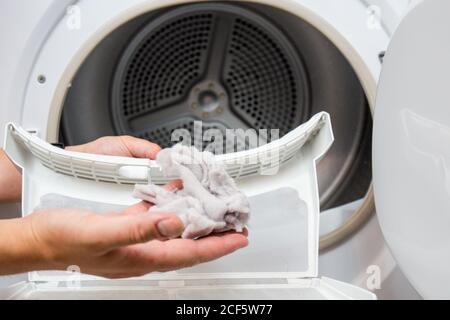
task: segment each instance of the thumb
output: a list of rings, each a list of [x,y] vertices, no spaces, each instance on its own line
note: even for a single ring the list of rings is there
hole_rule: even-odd
[[[147,213],[136,215],[125,215],[105,216],[104,221],[100,222],[100,225],[95,227],[96,238],[101,238],[100,245],[100,249],[109,250],[118,247],[147,242],[156,239],[162,240],[170,238],[175,238],[180,236],[184,229],[183,223],[175,214],[156,214],[154,215]]]

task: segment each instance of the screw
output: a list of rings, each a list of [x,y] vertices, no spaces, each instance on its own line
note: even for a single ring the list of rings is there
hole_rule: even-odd
[[[194,102],[191,104],[191,108],[195,110],[196,108],[197,110],[198,104],[195,102]]]
[[[226,96],[225,93],[223,93],[223,92],[219,94],[220,99],[223,99],[221,100],[225,99]]]
[[[222,113],[224,111],[223,107],[219,106],[216,111],[218,114]]]
[[[200,88],[199,87],[195,87],[194,89],[194,93],[199,93],[200,92]]]
[[[202,117],[207,118],[209,117],[209,113],[207,112],[203,112],[202,115]]]
[[[43,84],[44,83],[46,82],[46,77],[43,75],[39,75],[37,79],[39,83]]]
[[[211,81],[208,85],[208,86],[210,89],[214,88],[214,83],[212,82]]]
[[[387,51],[383,51],[381,52],[380,52],[378,56],[380,63],[383,63],[386,52]]]

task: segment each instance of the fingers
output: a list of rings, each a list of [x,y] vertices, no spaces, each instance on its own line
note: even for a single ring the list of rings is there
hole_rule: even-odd
[[[123,156],[139,158],[144,158],[155,159],[157,154],[161,149],[158,145],[143,139],[136,138],[131,136],[124,136],[114,137],[103,137],[83,145],[73,146],[66,147],[66,150],[78,152],[119,156]]]
[[[191,266],[220,258],[248,245],[248,240],[245,235],[236,233],[231,233],[220,237],[212,236],[197,240],[192,245],[187,247],[182,254],[183,247],[176,244],[170,247],[170,242],[167,243],[169,255],[166,261],[168,264],[170,269],[176,268],[176,264],[169,265],[178,254],[179,262],[186,266]],[[170,252],[173,252],[174,256],[170,256]]]
[[[201,263],[217,259],[233,252],[248,245],[247,237],[243,234],[235,233],[231,233],[220,236],[210,236],[198,240],[180,239],[175,239],[163,242],[157,241],[153,241],[143,245],[130,247],[134,252],[133,256],[140,259],[131,263],[135,264],[140,264],[147,268],[148,272],[153,271],[168,271],[192,266]]]
[[[157,154],[161,149],[158,145],[150,142],[146,140],[137,138],[130,136],[121,136],[120,138],[129,151],[132,157],[139,158],[144,158],[155,159]]]
[[[93,224],[89,225],[84,236],[88,238],[85,242],[95,246],[101,251],[107,251],[118,247],[147,242],[151,240],[158,239],[163,240],[163,239],[179,237],[183,231],[184,227],[182,222],[177,216],[170,214],[160,214],[156,215],[144,214],[138,215],[102,216]]]
[[[237,232],[233,230],[228,230],[230,231],[220,232],[213,233],[213,235],[220,237],[223,236],[230,234],[237,233]],[[244,228],[242,232],[239,232],[239,234],[241,234],[245,236],[246,237],[248,237],[248,229],[246,228]]]
[[[164,188],[170,191],[172,191],[174,192],[183,188],[183,184],[182,180],[178,179],[177,179],[175,180],[174,180],[165,185]]]
[[[142,201],[125,209],[122,213],[127,215],[130,214],[139,214],[144,212],[148,212],[148,210],[155,204],[146,201]],[[178,190],[183,188],[182,180],[177,179],[179,180],[174,180],[165,185],[164,188],[170,191],[174,192]]]
[[[153,206],[153,204],[146,201],[142,201],[138,203],[129,207],[122,211],[122,214],[129,215],[140,214],[145,213],[147,214],[149,209]]]

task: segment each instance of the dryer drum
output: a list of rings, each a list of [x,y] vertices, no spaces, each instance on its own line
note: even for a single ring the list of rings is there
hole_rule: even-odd
[[[193,134],[195,120],[202,120],[203,131],[215,128],[224,134],[226,129],[279,129],[281,137],[319,111],[326,111],[331,114],[336,143],[318,167],[322,206],[326,208],[363,197],[370,184],[370,156],[371,118],[363,90],[352,68],[340,52],[323,34],[301,19],[287,12],[264,5],[242,2],[225,3],[209,2],[181,5],[147,13],[126,23],[114,31],[99,44],[88,57],[75,76],[64,105],[61,123],[61,138],[67,145],[83,143],[104,135],[118,135],[127,134],[147,139],[166,147],[177,142],[170,139],[174,129],[186,129]],[[238,149],[253,147],[244,135],[237,136]],[[203,141],[203,147],[210,142]]]
[[[205,127],[219,129],[225,137],[225,128],[279,129],[282,136],[303,122],[309,105],[307,76],[299,55],[284,34],[264,18],[245,9],[228,5],[212,4],[202,4],[183,7],[166,12],[144,27],[130,43],[122,56],[114,78],[112,104],[116,132],[131,134],[152,140],[164,147],[172,145],[171,134],[174,129],[183,128],[192,131],[195,120],[203,120]],[[243,144],[246,138],[242,136],[236,140]]]

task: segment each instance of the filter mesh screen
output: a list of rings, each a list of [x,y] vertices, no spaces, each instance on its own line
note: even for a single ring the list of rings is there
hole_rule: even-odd
[[[122,89],[122,99],[121,103],[123,116],[128,117],[155,110],[181,98],[186,94],[193,80],[197,78],[204,69],[206,55],[211,34],[212,14],[193,14],[188,16],[181,17],[165,24],[155,26],[137,46],[124,74]]]
[[[263,30],[248,21],[237,19],[234,26],[227,57],[226,72],[226,82],[230,88],[232,99],[232,108],[238,114],[247,118],[253,128],[279,128],[281,135],[285,134],[297,124],[299,111],[296,86],[298,85],[294,77],[292,65],[288,59],[285,52],[278,42]]]

